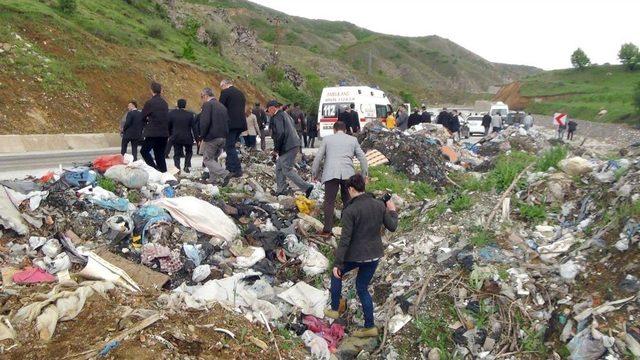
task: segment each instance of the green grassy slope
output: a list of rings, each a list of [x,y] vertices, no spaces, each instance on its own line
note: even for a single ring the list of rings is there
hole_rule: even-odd
[[[621,66],[603,66],[591,67],[581,71],[572,69],[551,71],[523,78],[520,94],[531,99],[527,109],[535,113],[548,114],[558,111],[566,112],[572,116],[581,119],[608,122],[617,122],[621,121],[630,122],[637,120],[638,116],[633,104],[632,95],[634,89],[640,81],[640,71],[629,71]],[[598,116],[599,111],[607,109],[607,114],[603,116]]]
[[[0,95],[10,101],[0,107],[0,120],[10,118],[8,122],[0,122],[0,133],[20,132],[20,121],[11,117],[32,108],[34,115],[27,132],[106,130],[108,122],[118,115],[126,98],[146,96],[145,83],[152,79],[162,80],[168,87],[170,99],[183,95],[195,105],[197,89],[205,85],[218,85],[213,80],[228,76],[243,84],[252,99],[277,97],[285,101],[302,103],[308,110],[315,109],[322,88],[345,80],[350,84],[377,85],[397,101],[457,102],[487,96],[481,93],[491,85],[502,84],[539,71],[535,68],[491,63],[448,40],[435,36],[409,38],[378,34],[346,22],[314,20],[291,16],[242,0],[77,0],[77,12],[65,15],[58,7],[58,0],[0,0],[0,46],[10,46],[8,51],[0,54]],[[280,68],[270,71],[271,52],[277,42]],[[46,93],[52,107],[34,105],[36,99]],[[68,116],[77,127],[68,129],[61,116]],[[281,29],[277,32],[272,19],[281,18]],[[292,73],[301,79],[301,84],[292,85]],[[370,55],[372,60],[371,72],[367,67]]]

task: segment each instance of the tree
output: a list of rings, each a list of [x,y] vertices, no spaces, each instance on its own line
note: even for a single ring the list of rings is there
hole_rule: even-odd
[[[619,50],[618,57],[622,64],[624,64],[629,70],[633,70],[640,65],[640,53],[638,48],[635,44],[631,43],[626,43],[621,46],[620,52]]]
[[[590,60],[582,49],[578,48],[572,53],[571,58],[571,62],[574,68],[576,68],[580,70],[585,68],[589,66],[591,64]]]

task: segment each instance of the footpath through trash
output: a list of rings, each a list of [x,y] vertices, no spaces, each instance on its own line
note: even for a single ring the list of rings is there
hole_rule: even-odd
[[[200,170],[174,175],[164,174],[126,156],[106,156],[40,177],[0,182],[0,233],[2,284],[0,295],[0,354],[9,358],[170,358],[374,359],[521,359],[525,358],[618,359],[640,357],[640,193],[640,145],[621,149],[616,153],[601,154],[579,144],[565,144],[540,131],[511,127],[473,143],[452,142],[441,125],[422,124],[402,132],[371,123],[357,136],[372,163],[369,188],[377,197],[391,191],[400,212],[400,231],[384,235],[386,250],[371,286],[381,337],[359,339],[349,335],[364,322],[352,275],[345,278],[347,312],[337,321],[324,318],[334,249],[341,233],[339,222],[332,238],[321,237],[323,189],[318,183],[309,200],[299,193],[275,197],[274,160],[264,152],[241,152],[245,175],[222,188],[202,182]],[[311,156],[300,156],[295,167],[303,177],[310,178]]]

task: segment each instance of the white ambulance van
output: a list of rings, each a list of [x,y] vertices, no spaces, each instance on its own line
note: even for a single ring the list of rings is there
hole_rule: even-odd
[[[373,120],[386,118],[386,113],[391,110],[390,102],[384,92],[380,90],[366,86],[342,86],[338,87],[328,87],[323,89],[319,106],[318,114],[320,130],[320,137],[327,136],[333,134],[333,124],[338,120],[338,115],[353,103],[355,104],[355,110],[359,113],[361,129],[367,123]]]

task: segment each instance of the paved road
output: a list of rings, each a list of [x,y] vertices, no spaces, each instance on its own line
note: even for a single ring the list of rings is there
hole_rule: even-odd
[[[47,152],[35,152],[15,154],[0,155],[0,180],[23,178],[29,175],[39,177],[50,171],[55,169],[88,164],[100,155],[118,154],[121,148],[104,148],[102,149]],[[202,156],[193,155],[192,163],[194,168],[199,168],[202,163]],[[172,154],[167,160],[167,165],[170,171],[175,168],[173,165]],[[315,149],[303,149],[306,154],[315,152]],[[272,148],[272,143],[269,139],[267,146]],[[316,147],[320,146],[321,142],[317,140]]]

